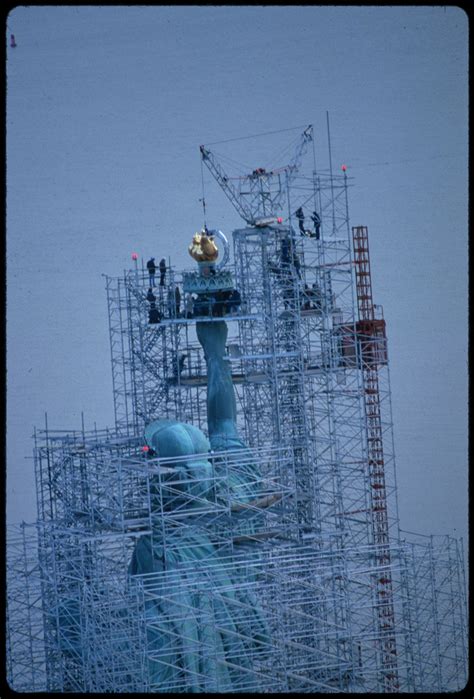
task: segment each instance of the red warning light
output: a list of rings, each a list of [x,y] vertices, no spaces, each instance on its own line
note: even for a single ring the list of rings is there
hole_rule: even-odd
[[[344,163],[341,168],[343,172],[346,172],[347,168],[347,167]]]
[[[144,445],[143,447],[142,445],[142,451],[146,453],[147,452],[148,452],[150,448],[149,447],[148,445]]]
[[[283,222],[283,218],[282,217],[278,217],[277,219],[277,223],[281,224]]]
[[[132,258],[132,260],[136,261],[138,258],[138,254],[134,252],[133,252],[131,256]]]

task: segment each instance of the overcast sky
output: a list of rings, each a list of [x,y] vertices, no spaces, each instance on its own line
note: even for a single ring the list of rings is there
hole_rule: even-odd
[[[253,7],[17,7],[9,14],[7,28],[7,457],[7,513],[9,521],[35,520],[35,500],[31,437],[34,425],[41,427],[47,410],[50,428],[80,428],[83,410],[87,428],[113,426],[112,388],[104,274],[116,275],[129,265],[132,250],[144,257],[170,255],[175,265],[189,265],[186,248],[192,234],[202,226],[199,144],[313,123],[318,158],[326,158],[326,111],[330,113],[333,161],[346,164],[355,186],[350,190],[350,223],[369,226],[374,300],[384,306],[389,346],[401,528],[427,534],[447,533],[467,537],[467,191],[468,19],[457,7]],[[207,173],[208,225],[229,233],[242,222]],[[242,142],[239,160],[253,164],[251,143]]]

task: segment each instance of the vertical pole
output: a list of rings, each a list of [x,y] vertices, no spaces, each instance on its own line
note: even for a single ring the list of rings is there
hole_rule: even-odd
[[[439,635],[439,628],[438,609],[436,583],[436,572],[434,556],[434,536],[430,534],[429,551],[430,556],[429,561],[429,569],[432,600],[432,607],[434,614],[433,624],[435,641],[436,665],[436,671],[437,691],[442,691],[441,672],[440,640]]]
[[[329,116],[329,112],[326,112],[327,128],[328,145],[329,157],[330,179],[331,190],[332,210],[332,222],[333,226],[332,229],[332,233],[334,236],[336,232],[335,209],[334,184],[333,175],[332,160],[331,139],[330,135]]]
[[[345,201],[346,223],[346,229],[348,238],[350,237],[349,218],[348,192],[347,176],[347,172],[344,168],[344,187]]]
[[[461,600],[459,605],[461,616],[462,665],[463,675],[460,679],[459,688],[461,689],[463,685],[462,683],[466,681],[466,671],[468,658],[467,658],[466,635],[466,630],[468,626],[468,620],[466,617],[467,608],[466,597],[467,586],[466,588],[465,566],[464,545],[462,536],[459,541],[459,545],[460,551],[457,549],[457,557],[456,566],[458,578],[461,572],[461,579],[458,583],[460,592]]]

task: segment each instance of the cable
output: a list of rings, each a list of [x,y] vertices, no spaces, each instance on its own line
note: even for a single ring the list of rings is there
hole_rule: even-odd
[[[368,163],[358,163],[358,159],[351,161],[356,164],[352,166],[355,168],[370,167],[374,167],[388,165],[392,165],[409,163],[422,162],[429,160],[449,158],[460,158],[466,156],[463,154],[438,154],[440,155],[427,156],[423,158],[414,158],[395,161],[384,161]]]
[[[240,161],[238,161],[225,155],[219,151],[214,150],[213,153],[216,158],[221,161],[227,161],[231,165],[242,171],[242,173],[247,173],[252,170],[252,166],[246,164]]]
[[[305,125],[297,126],[290,128],[280,130],[276,131],[266,132],[251,135],[243,137],[239,137],[216,142],[208,143],[203,145],[208,146],[236,141],[249,139],[269,135],[277,134],[285,132],[292,131],[303,128],[307,128],[308,124]]]
[[[288,154],[288,156],[293,153],[296,145],[299,141],[300,136],[293,140],[287,145],[279,149],[273,157],[268,161],[276,164],[278,160],[282,161],[284,157]],[[266,169],[272,169],[269,165]]]
[[[204,230],[208,229],[207,228],[206,219],[206,212],[205,195],[204,178],[203,165],[203,161],[201,157],[200,161],[201,167],[201,171],[202,193],[202,199],[199,201],[202,201],[203,209],[204,226]]]

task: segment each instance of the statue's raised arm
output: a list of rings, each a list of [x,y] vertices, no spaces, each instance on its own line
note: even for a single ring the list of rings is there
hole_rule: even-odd
[[[200,343],[203,348],[207,366],[207,408],[209,436],[211,447],[214,451],[233,448],[245,448],[245,444],[239,436],[237,428],[237,412],[235,395],[232,380],[230,366],[224,357],[228,331],[226,323],[222,321],[198,322],[196,326],[197,334]]]

